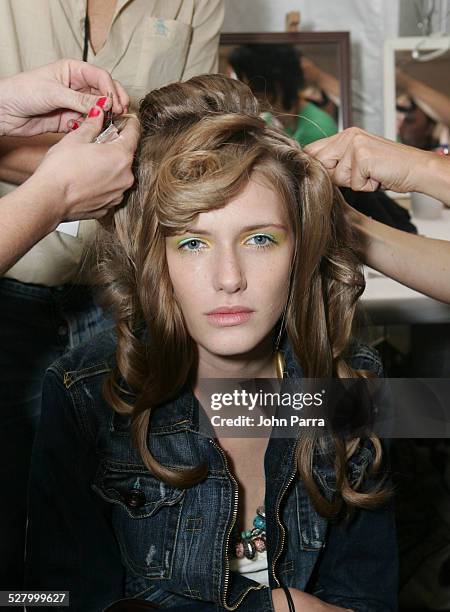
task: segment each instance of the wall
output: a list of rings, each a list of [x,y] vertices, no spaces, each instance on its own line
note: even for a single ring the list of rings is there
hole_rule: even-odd
[[[292,10],[300,10],[302,14],[302,29],[315,30],[337,30],[350,31],[352,43],[353,103],[353,118],[355,124],[376,133],[383,134],[383,46],[385,38],[399,35],[399,0],[225,0],[226,10],[223,32],[284,31],[285,14]]]

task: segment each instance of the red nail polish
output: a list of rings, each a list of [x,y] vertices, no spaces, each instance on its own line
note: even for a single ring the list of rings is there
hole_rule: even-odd
[[[88,115],[89,118],[92,118],[97,117],[100,113],[101,112],[99,108],[95,107],[92,107],[89,112]]]
[[[108,97],[106,96],[102,96],[104,97],[101,97],[97,100],[96,105],[102,108],[104,107],[108,99]]]
[[[70,124],[69,127],[72,130],[76,130],[79,126],[80,125],[77,121],[73,120],[72,120],[68,123]]]

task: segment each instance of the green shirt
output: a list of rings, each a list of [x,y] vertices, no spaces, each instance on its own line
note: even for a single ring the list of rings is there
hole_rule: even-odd
[[[331,136],[337,133],[338,129],[335,121],[330,115],[312,103],[307,103],[298,117],[297,125],[293,128],[285,128],[285,132],[296,140],[301,146],[305,146],[310,143],[325,137]]]

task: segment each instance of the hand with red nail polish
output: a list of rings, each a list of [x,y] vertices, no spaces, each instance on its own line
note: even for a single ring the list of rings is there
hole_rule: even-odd
[[[97,107],[93,107],[89,110],[88,117],[90,118],[94,118],[99,116],[101,112],[101,110]]]
[[[97,109],[98,114],[90,114],[89,119],[99,117],[102,112],[111,109],[111,100],[107,93],[112,93],[112,109],[115,114],[121,114],[129,104],[129,97],[121,85],[111,77],[107,71],[82,61],[74,60],[61,60],[43,67],[0,80],[0,135],[21,136],[30,136],[48,132],[66,132],[74,129],[75,123],[68,125],[69,120],[77,122],[92,109]]]
[[[102,96],[104,97],[100,97],[96,102],[96,105],[102,108],[102,110],[105,106],[108,100],[108,97],[106,96]]]
[[[120,202],[126,189],[132,185],[134,178],[131,167],[139,135],[139,124],[136,118],[130,117],[123,129],[113,141],[103,144],[98,144],[94,142],[102,128],[104,113],[100,106],[93,106],[85,120],[57,143],[49,149],[35,172],[25,183],[35,191],[43,191],[47,194],[43,199],[46,203],[46,213],[55,226],[62,221],[96,218],[104,217],[112,207]]]

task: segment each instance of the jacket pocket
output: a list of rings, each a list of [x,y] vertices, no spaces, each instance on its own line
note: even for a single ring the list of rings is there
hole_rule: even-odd
[[[374,455],[370,448],[371,442],[367,439],[363,439],[362,444],[350,458],[347,463],[346,472],[348,481],[351,486],[357,486],[367,476],[374,459]],[[331,500],[337,489],[337,482],[335,470],[331,465],[323,465],[319,467],[315,466],[313,468],[314,477],[317,483],[326,497]]]
[[[107,460],[102,462],[92,486],[93,490],[111,505],[111,515],[112,525],[116,535],[124,562],[132,571],[139,575],[156,578],[171,578],[172,566],[185,490],[172,487],[154,478],[145,467],[132,464],[121,464]]]

